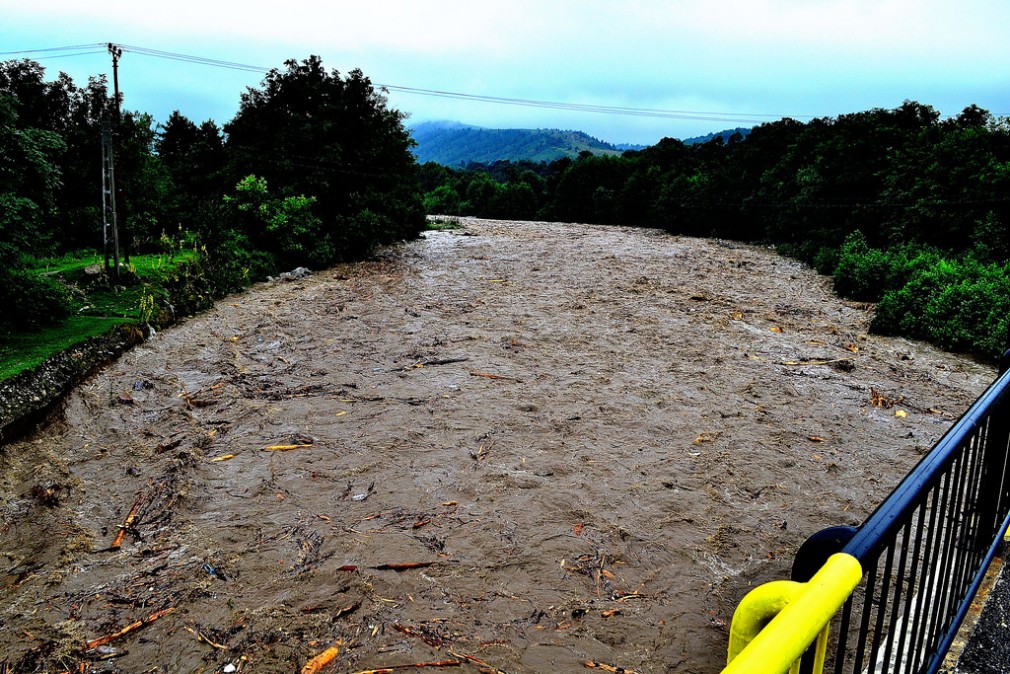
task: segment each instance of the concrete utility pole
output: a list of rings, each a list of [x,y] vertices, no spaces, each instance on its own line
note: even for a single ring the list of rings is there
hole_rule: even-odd
[[[119,247],[116,202],[116,191],[114,169],[114,157],[112,141],[111,125],[106,114],[102,121],[102,192],[103,214],[103,239],[105,258],[105,270],[109,271],[109,230],[111,225],[114,262],[114,269],[113,276],[118,282],[120,275]]]
[[[107,47],[112,59],[114,93],[115,111],[115,132],[119,134],[121,119],[119,82],[118,79],[118,64],[123,52],[121,48],[113,43],[108,43]],[[117,259],[118,257],[118,228],[115,224],[116,213],[114,208],[113,210],[114,226],[113,230],[114,236],[117,240]],[[129,249],[129,245],[127,245],[124,251],[125,262],[129,264],[130,260]],[[117,262],[116,271],[116,278],[119,279],[119,269]],[[120,204],[125,207],[125,203],[120,198]],[[113,190],[117,189],[113,183]]]

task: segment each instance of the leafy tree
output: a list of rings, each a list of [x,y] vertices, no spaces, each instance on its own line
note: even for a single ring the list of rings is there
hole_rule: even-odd
[[[192,216],[192,212],[185,205],[220,196],[225,190],[224,175],[225,161],[224,140],[220,129],[211,119],[198,126],[176,109],[158,131],[154,143],[155,152],[167,169],[178,192],[179,199],[186,203],[181,205],[186,216]]]
[[[72,300],[69,290],[56,280],[45,278],[24,269],[25,258],[31,254],[39,254],[50,238],[50,233],[46,228],[46,215],[55,209],[57,191],[60,185],[60,173],[54,162],[65,147],[58,135],[41,129],[19,128],[13,99],[0,95],[0,324],[21,327],[31,327],[57,320],[68,313]]]
[[[403,126],[404,114],[386,107],[386,101],[359,69],[343,77],[335,70],[327,72],[316,55],[302,61],[288,60],[284,71],[275,69],[266,75],[259,90],[251,88],[243,94],[239,112],[225,127],[230,178],[236,181],[251,173],[264,177],[282,196],[311,195],[317,199],[313,208],[324,225],[338,255],[351,255],[375,245],[417,235],[424,223],[416,163],[410,151],[413,142]],[[367,210],[368,217],[357,217]]]
[[[255,247],[275,252],[284,264],[303,263],[318,266],[324,265],[333,259],[332,243],[320,220],[312,211],[316,198],[301,195],[273,198],[269,195],[266,180],[250,174],[236,185],[234,196],[226,196],[224,201],[235,209],[244,234],[250,239]]]
[[[450,185],[440,185],[424,195],[423,200],[423,204],[426,212],[430,214],[458,215],[460,211],[460,197]]]

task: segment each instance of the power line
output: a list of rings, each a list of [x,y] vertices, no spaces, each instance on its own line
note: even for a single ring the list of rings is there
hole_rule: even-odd
[[[107,53],[105,49],[97,49],[95,50],[80,52],[69,54],[63,54],[40,57],[36,57],[34,60],[40,61],[44,60],[73,57]]]
[[[550,109],[572,112],[730,123],[742,123],[759,124],[767,121],[786,118],[801,119],[812,119],[817,116],[808,114],[790,115],[768,113],[679,110],[586,104],[473,94],[391,84],[373,83],[376,87],[389,91],[407,94],[493,104]],[[162,59],[239,71],[266,74],[276,69],[259,66],[131,45],[116,45],[126,52]],[[84,51],[79,53],[38,58],[59,58],[88,55],[104,52],[107,43],[93,43],[51,48],[0,52],[0,56],[101,48],[101,51]]]
[[[709,111],[676,110],[588,104],[483,95],[380,83],[373,83],[376,87],[388,91],[407,94],[501,105],[507,105],[587,113],[689,120],[746,123],[758,123],[783,117],[812,118],[812,115],[784,115],[764,113],[733,113]],[[240,71],[265,74],[276,69],[259,66],[131,45],[117,45],[125,52],[161,59]],[[0,56],[101,47],[105,47],[104,43],[10,52],[0,52]],[[99,52],[85,52],[77,55],[84,55]]]
[[[699,120],[708,121],[731,121],[758,123],[767,119],[778,119],[781,115],[758,113],[727,113],[707,111],[665,110],[658,109],[571,103],[472,94],[380,83],[375,83],[376,87],[401,93],[489,103],[563,110],[568,111]],[[128,45],[120,45],[124,51],[165,59],[223,68],[263,73],[271,72],[271,68],[215,59]]]
[[[271,69],[265,67],[220,60],[135,46],[127,45],[118,45],[123,51],[158,58],[236,70],[260,73],[268,73]]]
[[[759,113],[727,113],[707,111],[667,110],[660,109],[569,103],[469,94],[376,83],[378,87],[397,92],[480,102],[563,110],[567,111],[678,119],[733,122],[760,123],[769,119],[779,119],[782,115]],[[807,114],[801,117],[812,117]]]
[[[86,49],[105,48],[105,43],[89,43],[91,44],[75,45],[50,48],[0,52],[0,56],[46,52],[75,50],[82,49]]]

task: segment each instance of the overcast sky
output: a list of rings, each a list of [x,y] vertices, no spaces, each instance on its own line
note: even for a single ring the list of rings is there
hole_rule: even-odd
[[[327,66],[343,72],[359,67],[375,83],[504,98],[677,111],[677,116],[657,117],[588,113],[467,101],[390,91],[390,105],[411,114],[407,124],[430,120],[454,120],[482,126],[580,129],[609,142],[653,143],[665,136],[682,138],[786,116],[802,119],[900,105],[906,98],[929,104],[949,116],[974,103],[998,115],[1010,115],[1010,2],[1004,0],[785,0],[574,1],[516,0],[488,3],[477,0],[431,2],[380,0],[319,2],[250,0],[240,3],[185,0],[160,1],[0,0],[0,53],[110,42],[260,66],[280,67],[285,59],[319,54]],[[174,108],[197,122],[210,118],[222,124],[235,115],[241,91],[263,79],[259,74],[165,60],[127,51],[120,64],[120,82],[127,108],[149,112],[162,122]],[[63,70],[83,84],[91,74],[112,73],[107,53],[44,59],[64,51],[17,55],[41,60],[51,78]]]

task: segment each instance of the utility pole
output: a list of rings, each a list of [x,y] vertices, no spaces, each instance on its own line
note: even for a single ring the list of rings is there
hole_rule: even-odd
[[[121,127],[120,94],[118,76],[118,64],[123,52],[119,46],[113,43],[108,43],[107,47],[112,59],[114,93],[115,111],[115,133],[119,134]],[[128,241],[124,251],[125,262],[129,265],[130,259],[129,248]],[[114,225],[114,235],[117,239],[117,257],[118,255],[118,228]],[[117,262],[116,273],[116,278],[119,279],[119,269]],[[126,233],[126,219],[124,214],[124,233]],[[120,199],[121,206],[125,206],[125,201]],[[116,214],[113,208],[113,212],[114,224]],[[114,184],[112,189],[116,190]]]
[[[114,266],[113,278],[118,281],[120,277],[119,247],[116,202],[116,190],[114,168],[114,157],[112,140],[111,126],[106,113],[102,121],[102,193],[103,215],[103,238],[106,273],[109,269],[109,230],[111,225],[112,235]]]

